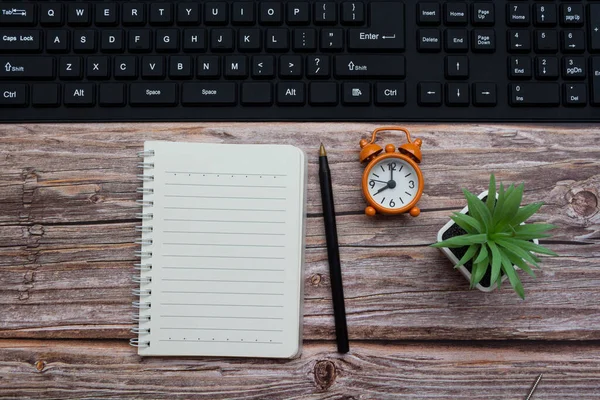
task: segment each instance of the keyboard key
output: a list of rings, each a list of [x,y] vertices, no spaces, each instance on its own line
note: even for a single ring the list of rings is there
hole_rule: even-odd
[[[228,4],[225,2],[206,2],[204,8],[204,20],[207,25],[223,25],[227,24],[228,20]]]
[[[334,25],[337,21],[337,14],[336,3],[331,1],[320,1],[314,3],[314,23],[322,25]]]
[[[157,29],[156,32],[156,39],[155,48],[157,52],[177,52],[179,48],[179,30],[175,29]]]
[[[418,84],[418,101],[420,105],[425,106],[440,106],[442,103],[442,84],[435,82],[422,82]]]
[[[579,26],[583,25],[584,21],[584,9],[582,4],[572,3],[565,4],[561,4],[561,25],[572,26]]]
[[[535,33],[535,53],[556,53],[558,50],[558,45],[557,32],[554,30],[537,30]]]
[[[417,23],[420,25],[439,25],[441,21],[441,17],[440,4],[437,2],[421,2],[417,4]]]
[[[526,26],[530,24],[530,13],[529,4],[517,3],[508,3],[506,7],[507,7],[507,21],[509,25],[514,26]]]
[[[333,82],[311,82],[309,86],[309,104],[317,106],[334,106],[338,104],[338,87],[337,83]]]
[[[177,104],[177,84],[161,82],[162,83],[130,83],[130,90],[129,103],[133,106],[173,106]]]
[[[317,47],[317,34],[315,29],[295,29],[293,32],[293,43],[292,47],[295,52],[314,52]]]
[[[164,78],[165,74],[164,57],[160,56],[143,56],[142,59],[142,65],[141,69],[142,73],[142,78],[155,79],[160,79]]]
[[[73,33],[73,51],[81,53],[92,53],[96,51],[96,30],[74,30]]]
[[[465,29],[447,29],[445,32],[445,48],[447,52],[466,52],[469,50],[468,35],[468,31]]]
[[[35,24],[35,4],[24,2],[0,2],[0,26],[17,26],[21,27],[26,26],[31,26]]]
[[[341,12],[341,20],[342,24],[347,25],[362,25],[365,21],[365,16],[364,3],[361,1],[346,1],[341,4],[342,9]]]
[[[40,5],[40,24],[43,26],[60,26],[64,24],[63,5],[59,3],[45,3]]]
[[[283,3],[279,2],[259,2],[259,23],[262,25],[281,25],[283,22]]]
[[[335,57],[335,75],[340,78],[357,78],[374,77],[405,78],[405,56],[389,55],[340,55]]]
[[[82,79],[83,75],[83,59],[80,57],[61,57],[59,63],[59,78],[66,80],[75,80]]]
[[[588,4],[588,12],[589,18],[588,22],[590,42],[589,47],[590,51],[596,52],[600,52],[600,4]]]
[[[444,17],[446,25],[466,25],[468,22],[468,8],[466,3],[460,3],[446,2],[444,8],[445,6],[445,17]]]
[[[216,78],[220,76],[220,70],[219,57],[215,56],[198,56],[197,61],[196,76],[201,79],[205,79]]]
[[[279,71],[280,77],[285,78],[301,78],[303,74],[303,62],[301,56],[294,55],[286,56],[288,55],[279,57]]]
[[[495,52],[496,48],[495,37],[495,31],[491,29],[476,29],[472,31],[472,50],[475,52]]]
[[[419,29],[417,34],[418,46],[418,51],[423,52],[439,52],[441,49],[441,35],[439,29]]]
[[[325,52],[338,52],[343,50],[344,46],[344,31],[341,29],[321,29],[321,36],[320,49]]]
[[[96,26],[112,26],[117,25],[118,21],[117,8],[117,3],[100,3],[96,4],[95,11],[95,22]]]
[[[28,105],[27,93],[28,89],[26,84],[12,84],[0,83],[0,108],[7,107],[22,107]]]
[[[330,75],[330,56],[308,56],[306,60],[306,66],[307,64],[306,73],[307,77],[311,79],[319,79],[328,78]]]
[[[155,2],[150,4],[150,16],[149,21],[151,25],[171,25],[173,22],[172,4],[165,2]]]
[[[406,104],[406,94],[405,83],[401,82],[377,82],[375,90],[375,100],[376,104],[385,106],[404,105]]]
[[[183,32],[183,52],[202,52],[206,51],[206,31],[203,29],[185,29]]]
[[[590,66],[591,74],[590,72],[591,94],[591,103],[594,105],[600,105],[600,57],[590,57]]]
[[[541,4],[534,4],[534,24],[537,26],[553,26],[557,24],[557,14],[556,5],[551,3],[545,3]]]
[[[124,49],[123,32],[122,30],[102,30],[101,35],[100,46],[101,52],[123,52]]]
[[[233,2],[232,9],[232,20],[233,24],[238,25],[249,25],[254,24],[255,20],[254,9],[255,9],[254,2],[238,2]]]
[[[342,100],[344,104],[351,105],[369,105],[371,100],[370,89],[370,83],[357,82],[355,83],[344,83],[342,88],[343,95]]]
[[[248,77],[248,73],[247,56],[227,56],[224,61],[225,65],[225,69],[224,74],[225,78],[236,79],[242,79]]]
[[[581,53],[585,51],[585,34],[583,30],[567,30],[561,32],[561,47],[563,52],[568,53]]]
[[[87,70],[86,77],[91,80],[98,79],[108,79],[110,74],[109,58],[105,56],[98,56],[96,57],[91,57],[87,58]]]
[[[562,75],[564,79],[574,80],[585,79],[586,75],[585,66],[585,57],[563,57],[563,68]]]
[[[266,42],[265,46],[267,51],[272,52],[284,52],[289,50],[289,31],[286,29],[266,29]]]
[[[197,25],[201,22],[200,13],[200,4],[195,2],[182,2],[177,4],[177,15],[176,19],[178,25]]]
[[[348,44],[349,50],[366,51],[374,52],[404,50],[405,48],[405,26],[404,3],[400,2],[373,2],[369,4],[370,18],[370,28],[362,28],[350,29],[348,32]],[[395,18],[390,18],[391,14]]]
[[[151,49],[151,31],[148,29],[137,29],[133,30],[130,30],[128,34],[128,49],[130,52],[137,53],[149,52]]]
[[[91,7],[89,3],[84,3],[78,2],[68,4],[67,19],[67,23],[72,26],[89,26],[91,23]]]
[[[467,106],[470,104],[469,93],[469,83],[447,83],[446,86],[446,104],[449,106]]]
[[[509,30],[508,33],[509,42],[508,47],[509,52],[514,53],[526,53],[530,52],[531,48],[531,36],[529,30],[520,29],[518,30]]]
[[[36,29],[20,30],[0,29],[0,53],[32,52],[33,53],[41,51],[41,31]]]
[[[60,85],[53,83],[41,83],[37,84],[34,84],[32,88],[32,102],[34,106],[39,107],[56,107],[60,105]]]
[[[260,29],[240,29],[238,32],[238,47],[240,51],[247,52],[257,52],[261,50],[261,33]]]
[[[54,57],[44,56],[34,57],[28,56],[24,57],[14,56],[0,56],[0,80],[38,79],[53,79],[55,75],[54,70]]]
[[[137,57],[133,56],[118,56],[114,58],[114,71],[113,76],[117,79],[133,79],[137,78]]]
[[[258,105],[266,106],[271,105],[273,101],[272,96],[272,87],[271,83],[262,82],[260,83],[256,83],[243,83],[241,91],[241,100],[242,104],[247,105]]]
[[[558,58],[554,57],[536,57],[536,79],[545,80],[551,80],[558,79],[559,75],[559,65]]]
[[[473,83],[473,98],[474,96],[473,104],[476,106],[491,107],[497,105],[497,101],[496,84],[487,82],[482,82],[478,83]]]
[[[310,3],[306,1],[300,2],[288,2],[287,5],[286,20],[287,24],[292,25],[307,25],[310,21]]]
[[[510,93],[509,98],[510,105],[515,106],[558,106],[560,103],[560,94],[559,85],[556,83],[515,83],[509,85],[509,89]]]
[[[237,98],[236,93],[237,91],[235,83],[229,82],[217,83],[208,82],[204,83],[184,83],[182,91],[182,105],[232,105],[236,104]]]
[[[96,85],[92,83],[68,83],[64,85],[64,95],[63,93],[64,104],[67,106],[75,106],[92,107],[95,103],[95,94],[94,90]]]
[[[300,82],[279,82],[277,85],[277,103],[280,105],[305,105],[305,87],[304,83]]]
[[[567,106],[585,106],[587,103],[587,85],[580,83],[564,83],[563,86],[563,90],[564,96],[563,103]]]
[[[169,59],[169,77],[173,79],[188,79],[192,78],[193,74],[193,69],[192,60],[190,56],[170,56]]]
[[[530,79],[532,75],[532,62],[530,57],[523,56],[519,57],[513,57],[515,56],[509,58],[509,77],[512,79]]]
[[[494,4],[491,2],[487,3],[474,3],[472,6],[472,25],[480,25],[491,26],[495,24],[495,13]]]
[[[233,51],[234,45],[234,38],[232,29],[211,29],[211,50],[217,52],[229,52]]]
[[[465,79],[469,77],[469,58],[466,56],[447,56],[445,59],[445,75],[447,79]]]
[[[126,2],[122,4],[122,17],[123,25],[129,26],[132,25],[144,25],[146,20],[145,10],[145,4],[136,2]]]
[[[125,84],[119,83],[103,83],[99,85],[99,105],[103,107],[117,107],[125,105]]]
[[[275,69],[274,65],[275,61],[275,56],[253,56],[252,61],[252,77],[256,79],[264,79],[273,78],[275,75]]]

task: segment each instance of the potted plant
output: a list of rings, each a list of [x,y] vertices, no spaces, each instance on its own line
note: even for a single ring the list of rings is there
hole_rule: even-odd
[[[517,186],[511,185],[505,189],[501,183],[497,193],[494,174],[489,181],[489,190],[476,196],[463,188],[467,204],[465,208],[451,216],[451,220],[438,232],[437,243],[431,245],[440,249],[470,282],[470,286],[488,292],[500,287],[502,282],[508,278],[513,288],[520,297],[524,299],[524,290],[517,273],[520,269],[535,277],[532,267],[538,267],[539,259],[534,253],[557,256],[557,254],[539,244],[538,239],[552,236],[545,232],[556,227],[550,224],[525,224],[526,220],[538,211],[543,204],[539,202],[520,207],[523,195],[523,184]]]

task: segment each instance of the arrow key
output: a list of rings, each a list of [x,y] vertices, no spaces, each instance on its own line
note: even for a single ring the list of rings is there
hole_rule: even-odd
[[[435,82],[422,82],[418,84],[418,91],[419,97],[418,101],[420,105],[425,106],[440,106],[442,103],[442,87],[441,83]]]
[[[469,77],[469,60],[467,56],[446,56],[445,61],[445,75],[447,79],[464,79]]]
[[[466,83],[447,83],[446,86],[446,104],[449,106],[468,106],[470,102],[469,97],[469,85]]]
[[[474,83],[473,86],[473,102],[475,106],[496,106],[497,104],[496,83]]]

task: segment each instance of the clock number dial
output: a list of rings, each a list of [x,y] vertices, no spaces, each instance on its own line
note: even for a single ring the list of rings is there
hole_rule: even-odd
[[[416,197],[420,183],[416,172],[413,166],[403,159],[388,159],[381,160],[381,161],[373,166],[369,172],[368,183],[368,196],[375,202],[388,209],[399,209],[404,207]],[[404,201],[408,195],[408,202]],[[381,171],[386,172],[386,174],[381,174]]]

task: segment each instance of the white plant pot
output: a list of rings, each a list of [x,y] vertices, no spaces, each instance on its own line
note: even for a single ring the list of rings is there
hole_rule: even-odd
[[[443,247],[439,250],[451,261],[453,266],[458,265],[459,260],[452,252],[449,248]],[[447,223],[438,231],[437,240],[439,242],[443,241],[442,237],[447,230],[456,223],[452,220]],[[485,287],[478,283],[475,287],[481,291],[486,292],[491,292],[497,288],[497,283],[494,282],[491,286]],[[466,279],[469,283],[471,280],[471,274],[469,270],[463,265],[457,268],[460,272]],[[477,196],[480,200],[487,196],[488,192],[487,190]],[[466,206],[459,212],[465,214],[468,212],[468,206]],[[507,279],[507,275],[503,274],[501,281],[503,282]],[[538,240],[534,238],[533,242],[536,244],[539,244]],[[518,266],[513,265],[515,270],[519,270]]]

